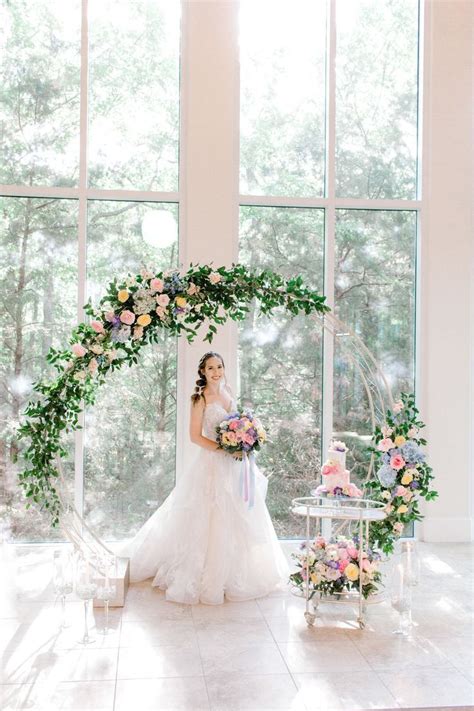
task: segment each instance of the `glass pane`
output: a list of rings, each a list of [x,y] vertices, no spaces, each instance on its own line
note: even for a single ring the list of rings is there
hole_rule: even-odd
[[[80,0],[65,2],[46,0],[17,0],[0,4],[0,183],[57,186],[77,186],[79,149],[80,19]]]
[[[240,190],[243,194],[304,196],[319,196],[323,194],[325,143],[325,3],[321,0],[304,0],[255,2],[251,0],[242,0],[240,14],[241,106],[241,167]]]
[[[320,463],[322,356],[321,330],[310,317],[290,317],[283,311],[277,312],[269,318],[259,317],[253,304],[249,314],[240,328],[239,363],[241,401],[255,408],[268,429],[270,442],[263,447],[258,459],[259,465],[267,476],[271,474],[267,502],[278,534],[282,537],[301,536],[301,523],[289,514],[288,508],[293,497],[307,495],[316,478]],[[306,284],[322,291],[323,283],[324,213],[320,210],[283,208],[242,207],[241,212],[240,261],[256,269],[271,269],[287,277],[302,275]]]
[[[358,335],[373,354],[388,382],[394,398],[402,391],[412,391],[414,387],[415,337],[415,266],[416,244],[416,213],[411,211],[382,211],[338,210],[336,228],[336,254],[335,299],[337,316]],[[364,450],[372,431],[369,403],[362,378],[348,358],[344,335],[339,335],[335,341],[334,384],[334,426],[336,438],[344,440],[351,450],[348,463],[354,475],[364,476],[367,458]]]
[[[61,538],[60,530],[50,530],[50,518],[35,509],[26,510],[24,499],[18,487],[16,476],[21,460],[14,467],[12,460],[18,448],[13,435],[21,413],[30,396],[33,382],[57,372],[46,363],[46,355],[50,347],[65,347],[76,321],[77,307],[77,202],[66,200],[0,198],[0,297],[2,318],[0,322],[0,454],[0,519],[9,527],[7,532],[13,539],[30,541]],[[72,476],[73,461],[64,461],[65,474]]]
[[[176,341],[163,333],[156,345],[147,347],[136,366],[111,374],[99,391],[95,406],[86,412],[85,440],[85,516],[98,534],[110,539],[126,537],[139,528],[170,492],[175,479],[176,361]],[[98,201],[90,203],[87,257],[87,287],[93,303],[97,303],[114,277],[139,272],[142,267],[165,269],[177,265],[177,229],[178,211],[175,205]]]
[[[90,103],[89,110],[89,184],[94,187],[146,190],[177,190],[178,179],[180,4],[179,0],[104,0],[89,4],[90,49],[89,78]]]
[[[418,42],[418,0],[337,0],[336,159],[336,192],[342,197],[412,199],[416,197]]]

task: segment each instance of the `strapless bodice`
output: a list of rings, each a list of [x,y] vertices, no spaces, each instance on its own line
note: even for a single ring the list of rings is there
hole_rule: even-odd
[[[225,417],[229,415],[235,408],[235,403],[232,402],[230,411],[227,411],[223,406],[223,405],[217,402],[207,404],[204,411],[202,432],[204,436],[212,440],[216,440],[216,428]]]

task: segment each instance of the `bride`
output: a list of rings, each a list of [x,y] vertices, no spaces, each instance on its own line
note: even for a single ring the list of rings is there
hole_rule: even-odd
[[[129,543],[122,547],[120,554],[130,557],[131,582],[153,578],[152,585],[165,590],[167,600],[189,604],[221,604],[224,600],[241,601],[264,596],[279,586],[288,574],[287,564],[276,536],[265,502],[267,480],[256,467],[255,504],[251,509],[243,499],[239,487],[241,462],[217,447],[215,427],[237,406],[225,381],[225,369],[222,357],[214,352],[208,352],[200,359],[195,391],[191,398],[190,438],[201,448],[193,466],[182,476],[169,496]]]

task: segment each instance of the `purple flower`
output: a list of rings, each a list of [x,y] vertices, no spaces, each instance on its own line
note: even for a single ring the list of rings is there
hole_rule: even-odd
[[[420,487],[420,483],[414,480],[410,483],[409,487],[412,489],[416,489]]]
[[[338,569],[338,567],[339,567],[337,562],[332,560],[327,562],[326,561],[326,565],[334,569]]]

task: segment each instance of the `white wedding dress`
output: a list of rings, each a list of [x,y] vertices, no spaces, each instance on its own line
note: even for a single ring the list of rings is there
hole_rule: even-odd
[[[152,584],[166,591],[166,599],[185,604],[219,604],[224,602],[224,597],[232,601],[242,601],[264,596],[286,582],[288,575],[288,566],[280,546],[265,503],[267,480],[256,467],[255,503],[251,509],[243,499],[239,487],[241,463],[222,451],[211,451],[199,447],[199,453],[193,466],[181,476],[172,492],[131,541],[123,546],[119,553],[130,558],[131,583],[153,578]],[[228,413],[219,402],[205,406],[203,421],[203,436],[215,440],[215,429]]]

